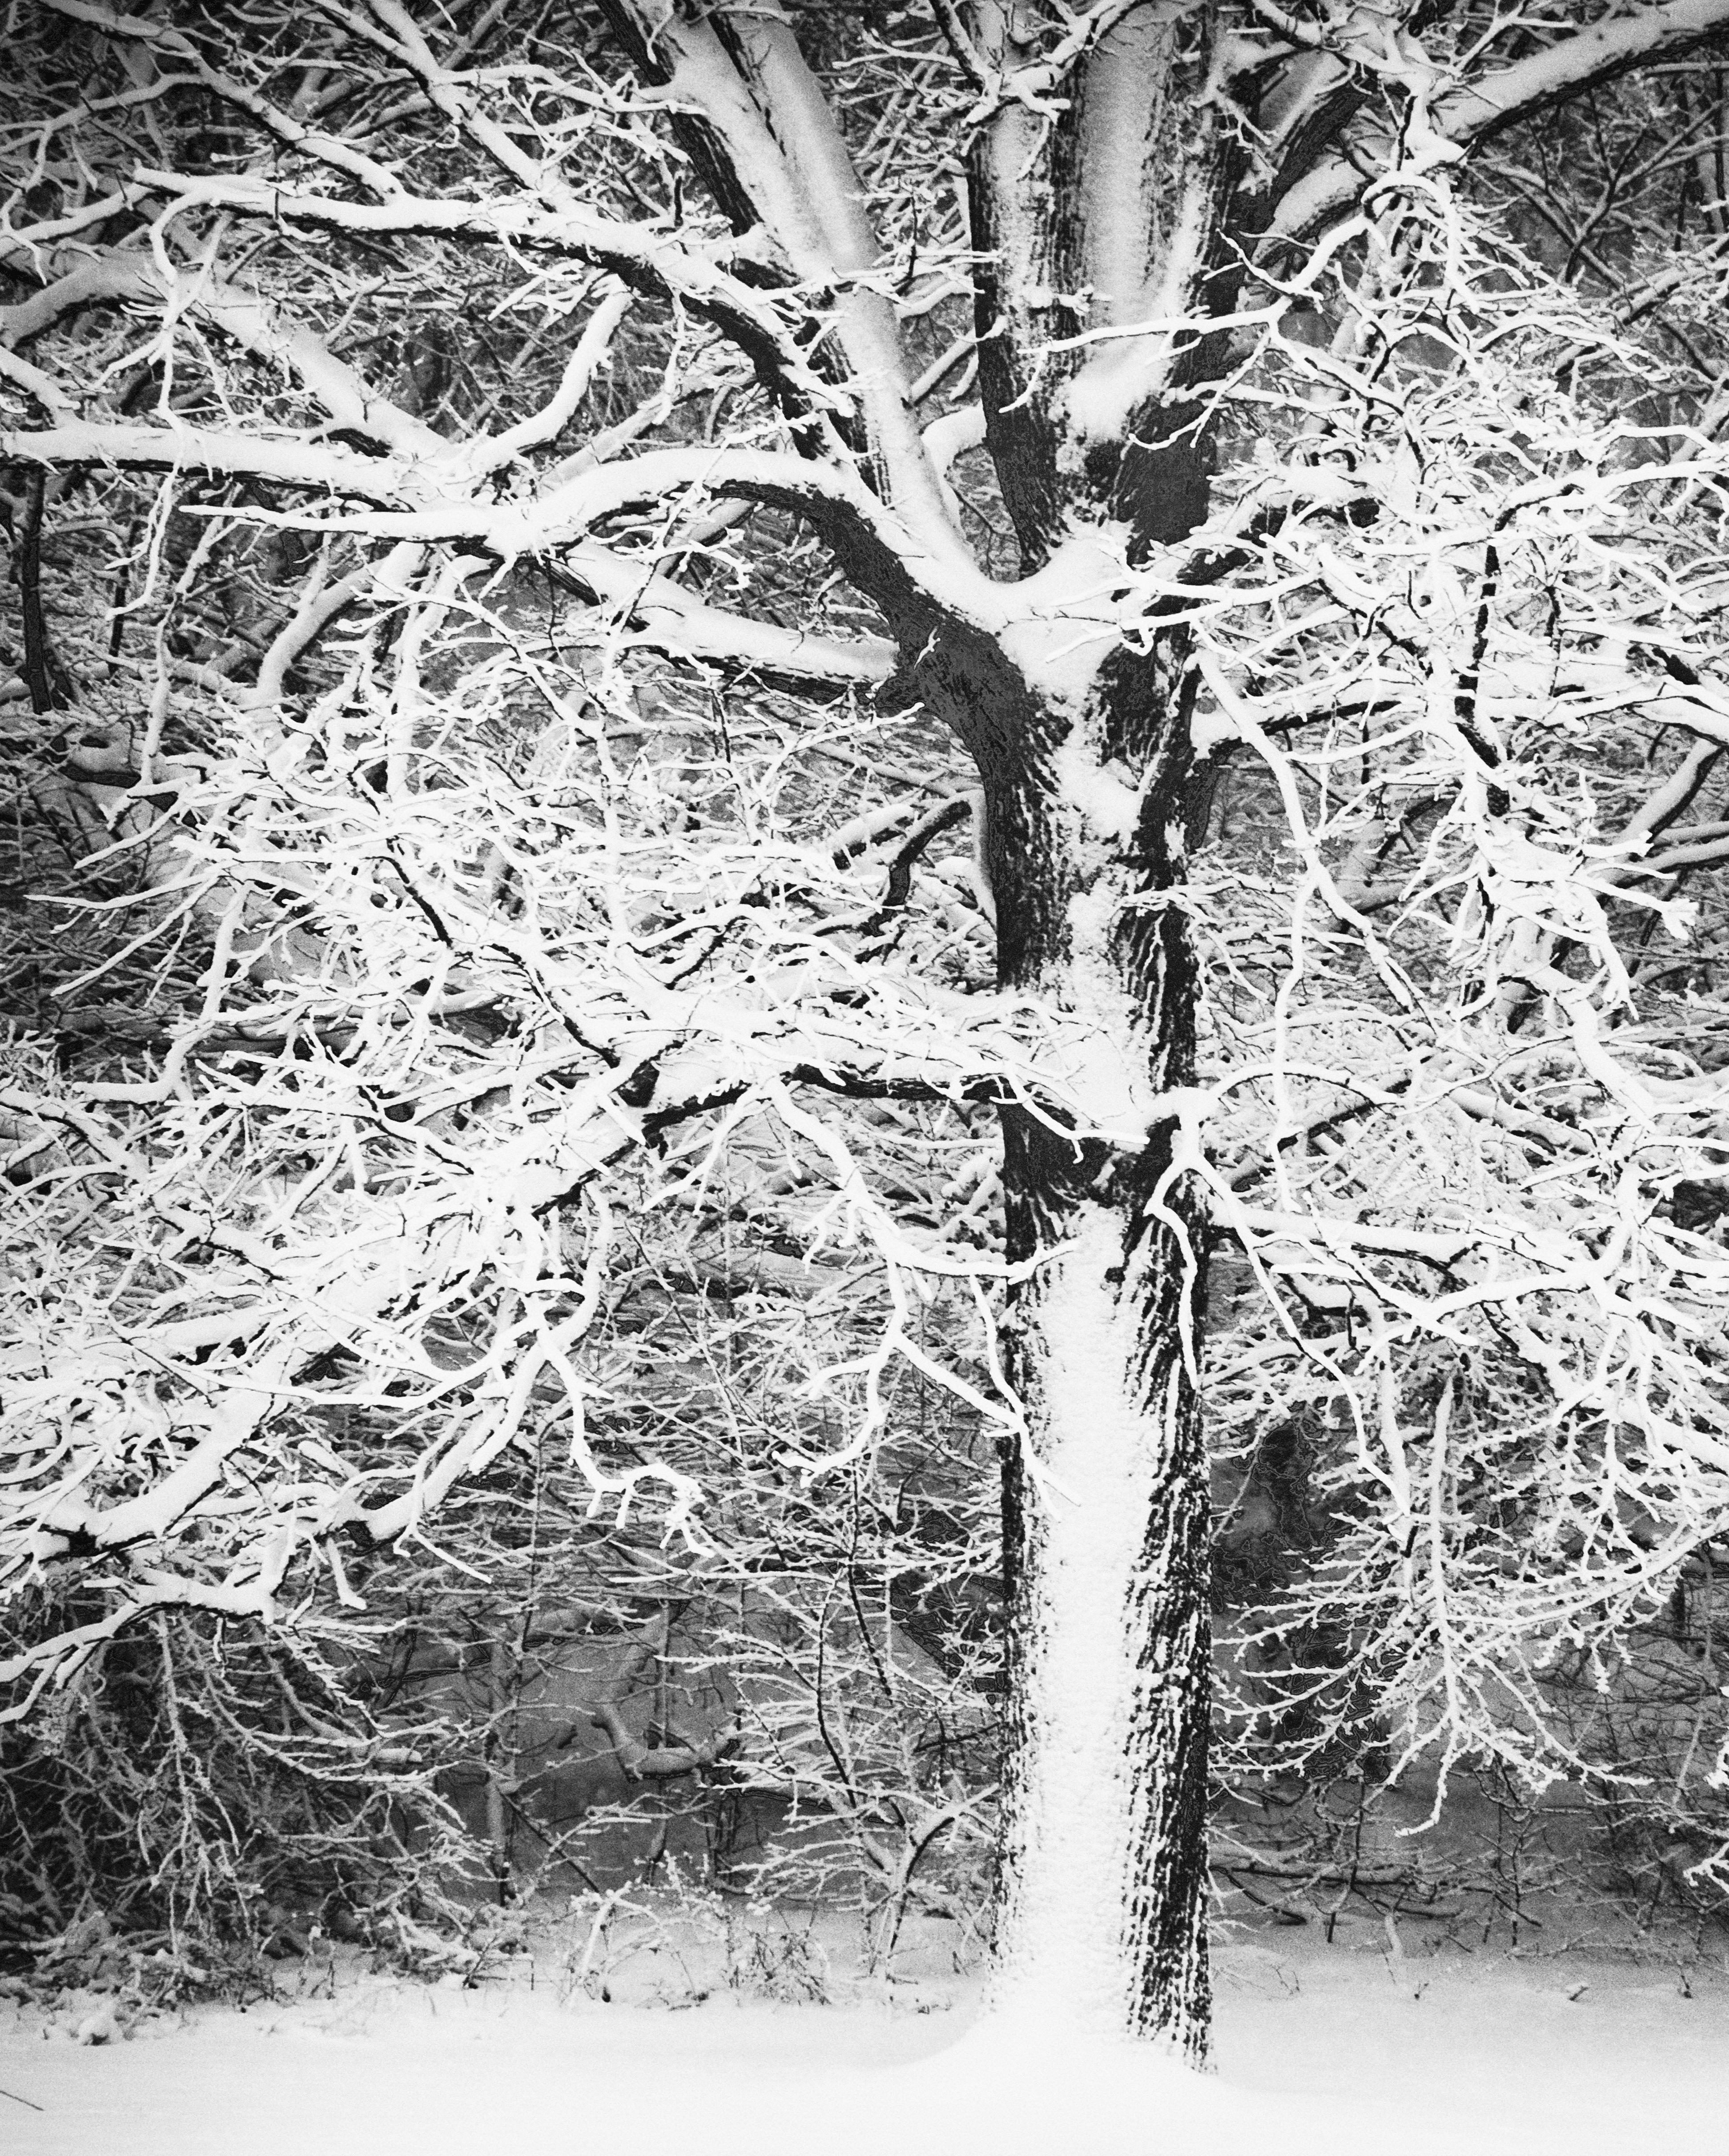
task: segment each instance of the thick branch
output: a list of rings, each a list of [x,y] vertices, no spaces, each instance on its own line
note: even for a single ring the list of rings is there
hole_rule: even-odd
[[[1429,123],[1436,133],[1463,148],[1470,148],[1512,125],[1582,95],[1650,62],[1679,57],[1729,27],[1729,0],[1664,0],[1664,3],[1623,12],[1609,8],[1600,20],[1519,59],[1508,67],[1434,97],[1429,110]],[[1353,205],[1362,192],[1363,172],[1344,154],[1337,154],[1320,162],[1283,197],[1268,229],[1275,238],[1295,239],[1315,233]]]

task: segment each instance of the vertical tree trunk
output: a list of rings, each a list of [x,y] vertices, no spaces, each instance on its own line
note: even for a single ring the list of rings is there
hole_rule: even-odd
[[[1206,1481],[1195,1389],[1168,1336],[1172,1254],[1161,1237],[1125,1258],[1137,1224],[1116,1206],[1088,1204],[1068,1218],[1066,1246],[1022,1306],[1017,1359],[1030,1424],[1024,1458],[1013,1466],[1020,1531],[1014,1592],[1009,1808],[996,1992],[1002,2005],[1034,2005],[1092,2031],[1163,2035],[1194,2058],[1205,2053],[1209,1996],[1206,1943],[1206,1765],[1209,1704]]]
[[[1040,767],[1003,793],[997,892],[1004,977],[1071,1015],[1100,1059],[1095,1121],[1124,1125],[1121,1137],[1066,1137],[1021,1108],[1005,1114],[1010,1255],[1049,1254],[1013,1301],[1008,1343],[1028,1432],[1005,1467],[1006,1565],[1011,1599],[1012,1714],[996,1998],[1094,2033],[1162,2036],[1192,2060],[1205,2056],[1209,2013],[1205,1817],[1210,1683],[1209,1496],[1196,1375],[1206,1237],[1198,1195],[1181,1168],[1181,1092],[1193,1085],[1198,975],[1180,899],[1188,762],[1186,704],[1169,652],[1101,684],[1085,715],[1049,726]]]

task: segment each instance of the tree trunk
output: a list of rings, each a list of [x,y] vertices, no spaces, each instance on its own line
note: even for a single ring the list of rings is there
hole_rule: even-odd
[[[1095,1204],[1075,1217],[1065,1255],[1047,1269],[1018,1344],[1031,1428],[1020,1477],[1021,1538],[1013,1609],[1010,1792],[996,1994],[1003,2007],[1034,2004],[1088,2030],[1165,2035],[1193,2057],[1205,2054],[1209,1995],[1206,1945],[1206,1768],[1209,1698],[1206,1489],[1196,1394],[1180,1358],[1166,1352],[1147,1303],[1160,1292],[1158,1255],[1124,1261],[1126,1219],[1113,1208]]]
[[[1094,1135],[1066,1137],[1021,1107],[1004,1112],[1010,1256],[1049,1254],[1012,1301],[1007,1345],[1027,1431],[1004,1465],[1005,1569],[1010,1597],[1011,1729],[995,2000],[1096,2035],[1158,2035],[1197,2061],[1208,2043],[1206,1805],[1210,1681],[1209,1496],[1196,1373],[1205,1265],[1205,1222],[1182,1158],[1183,1089],[1193,1086],[1198,975],[1180,898],[1189,761],[1179,653],[1168,650],[1101,685],[1081,717],[1052,716],[1036,767],[996,800],[996,886],[1003,977],[1075,1021]]]

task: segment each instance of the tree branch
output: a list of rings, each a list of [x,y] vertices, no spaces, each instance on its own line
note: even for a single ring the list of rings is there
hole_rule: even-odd
[[[1654,60],[1682,55],[1729,26],[1729,0],[1664,0],[1625,12],[1609,8],[1599,21],[1562,38],[1497,72],[1435,95],[1429,108],[1429,124],[1438,134],[1465,150],[1545,110],[1568,101]],[[1342,153],[1317,164],[1284,194],[1268,227],[1268,238],[1286,240],[1311,235],[1356,204],[1363,187],[1363,172]]]

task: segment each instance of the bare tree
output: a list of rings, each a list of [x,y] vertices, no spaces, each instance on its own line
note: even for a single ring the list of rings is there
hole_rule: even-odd
[[[1204,2051],[1209,1490],[1199,1414],[1210,1209],[1256,1271],[1271,1316],[1386,1454],[1375,1543],[1413,1600],[1423,1518],[1446,1586],[1445,1507],[1415,1505],[1395,1376],[1408,1344],[1561,1303],[1603,1322],[1504,1328],[1566,1416],[1659,1430],[1693,1534],[1720,1499],[1721,1403],[1598,1233],[1604,1195],[1710,1157],[1709,1124],[1603,1038],[1628,996],[1612,910],[1649,894],[1637,856],[1684,813],[1721,746],[1713,441],[1635,436],[1562,377],[1609,333],[1480,233],[1459,177],[1481,144],[1715,33],[1729,4],[1680,0],[1532,23],[1515,12],[1155,6],[603,7],[516,37],[496,8],[418,13],[395,0],[168,22],[51,0],[26,12],[42,95],[15,128],[3,373],[29,531],[85,497],[140,524],[99,637],[78,654],[93,712],[74,775],[148,874],[156,937],[190,1000],[146,1072],[65,1088],[33,1064],[7,1096],[47,1245],[66,1244],[83,1180],[121,1194],[53,1352],[25,1325],[27,1565],[110,1565],[102,1613],[21,1650],[5,1674],[46,1683],[161,1603],[269,1618],[295,1565],[415,1532],[556,1394],[598,1499],[665,1494],[670,1527],[696,1532],[698,1491],[682,1468],[590,1440],[580,1359],[616,1296],[618,1178],[647,1163],[666,1204],[724,1143],[785,1149],[789,1191],[826,1188],[799,1248],[845,1220],[884,1298],[841,1458],[873,1442],[920,1276],[1001,1288],[1002,1324],[941,1380],[1002,1433],[1013,1702],[998,1999]],[[974,1178],[915,1229],[865,1173],[837,1101],[998,1115],[1002,1246],[967,1232]],[[1583,1160],[1589,1221],[1516,1224],[1529,1157],[1491,1163],[1451,1220],[1393,1169],[1458,1117]],[[1571,711],[1624,721],[1621,794],[1659,716],[1701,742],[1608,838],[1566,789]],[[1269,856],[1198,865],[1221,775],[1254,767]],[[1716,1255],[1659,1233],[1665,1307],[1707,1306]],[[1411,1666],[1465,1728],[1444,1594]],[[901,783],[837,824],[812,751]],[[60,707],[40,595],[28,602],[23,674],[38,714]],[[389,1419],[405,1450],[331,1451],[335,1409]],[[975,855],[910,909],[911,879],[965,820]],[[142,725],[125,723],[126,624],[154,637]],[[1362,1162],[1326,1150],[1359,1101],[1379,1118]],[[144,1484],[105,1502],[88,1434]],[[268,1504],[237,1487],[260,1452],[274,1460]],[[720,754],[696,742],[705,696],[730,730]],[[1460,1379],[1429,1400],[1439,1457]],[[121,1221],[150,1261],[116,1265]]]

